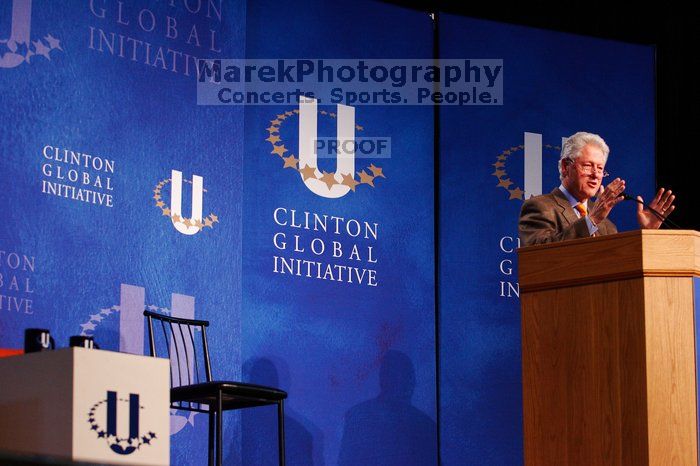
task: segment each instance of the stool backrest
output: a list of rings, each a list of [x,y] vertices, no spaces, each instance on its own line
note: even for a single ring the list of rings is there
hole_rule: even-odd
[[[171,360],[170,369],[170,379],[171,387],[177,387],[212,381],[212,377],[206,333],[206,329],[209,325],[209,321],[173,317],[153,312],[147,309],[143,312],[148,322],[149,344],[150,357],[167,357]]]

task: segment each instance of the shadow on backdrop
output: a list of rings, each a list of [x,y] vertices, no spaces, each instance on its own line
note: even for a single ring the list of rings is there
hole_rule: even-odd
[[[243,465],[268,466],[278,466],[277,445],[277,418],[275,405],[241,410],[241,456]],[[286,464],[290,466],[323,466],[321,447],[323,437],[321,431],[291,409],[288,402],[285,406],[285,418]],[[243,363],[243,380],[250,383],[277,387],[288,392],[289,396],[288,401],[293,397],[290,387],[288,372],[283,362],[276,360],[281,370],[279,371],[271,359],[257,358]],[[314,441],[317,447],[314,452]],[[233,464],[227,460],[225,464]]]
[[[437,463],[436,422],[425,413],[410,404],[416,384],[414,364],[405,353],[393,350],[389,350],[382,360],[379,374],[380,392],[376,398],[365,401],[349,409],[345,416],[345,423],[338,466],[376,465],[387,466],[433,466]]]

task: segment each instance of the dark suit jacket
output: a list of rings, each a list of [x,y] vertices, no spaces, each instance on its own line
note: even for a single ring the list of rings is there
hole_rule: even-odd
[[[585,238],[590,236],[585,218],[578,218],[573,208],[564,194],[560,189],[556,188],[550,193],[534,197],[525,201],[521,210],[519,222],[519,234],[522,246],[561,241],[570,239]],[[605,219],[597,225],[598,229],[596,235],[607,235],[617,233],[615,225],[609,220]],[[594,204],[589,199],[588,206],[589,211],[593,209]]]

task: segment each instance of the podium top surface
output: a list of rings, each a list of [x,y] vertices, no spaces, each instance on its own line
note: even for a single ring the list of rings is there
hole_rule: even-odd
[[[139,365],[151,368],[151,370],[158,370],[162,367],[167,369],[169,365],[169,359],[98,349],[89,349],[78,347],[69,347],[46,351],[21,354],[0,358],[0,376],[6,370],[11,372],[19,369],[40,372],[49,367],[62,367],[67,374],[78,365],[102,367],[113,367],[127,365]]]
[[[588,238],[518,248],[519,266],[519,280],[521,292],[623,279],[655,276],[678,277],[700,276],[700,233],[692,230],[637,230],[613,235]]]

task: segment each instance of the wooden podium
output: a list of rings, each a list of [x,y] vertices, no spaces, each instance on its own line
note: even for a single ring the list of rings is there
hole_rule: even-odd
[[[645,230],[519,249],[519,277],[522,312],[523,395],[525,464],[529,466],[566,465],[698,465],[698,416],[695,338],[700,288],[700,233],[693,231]]]

